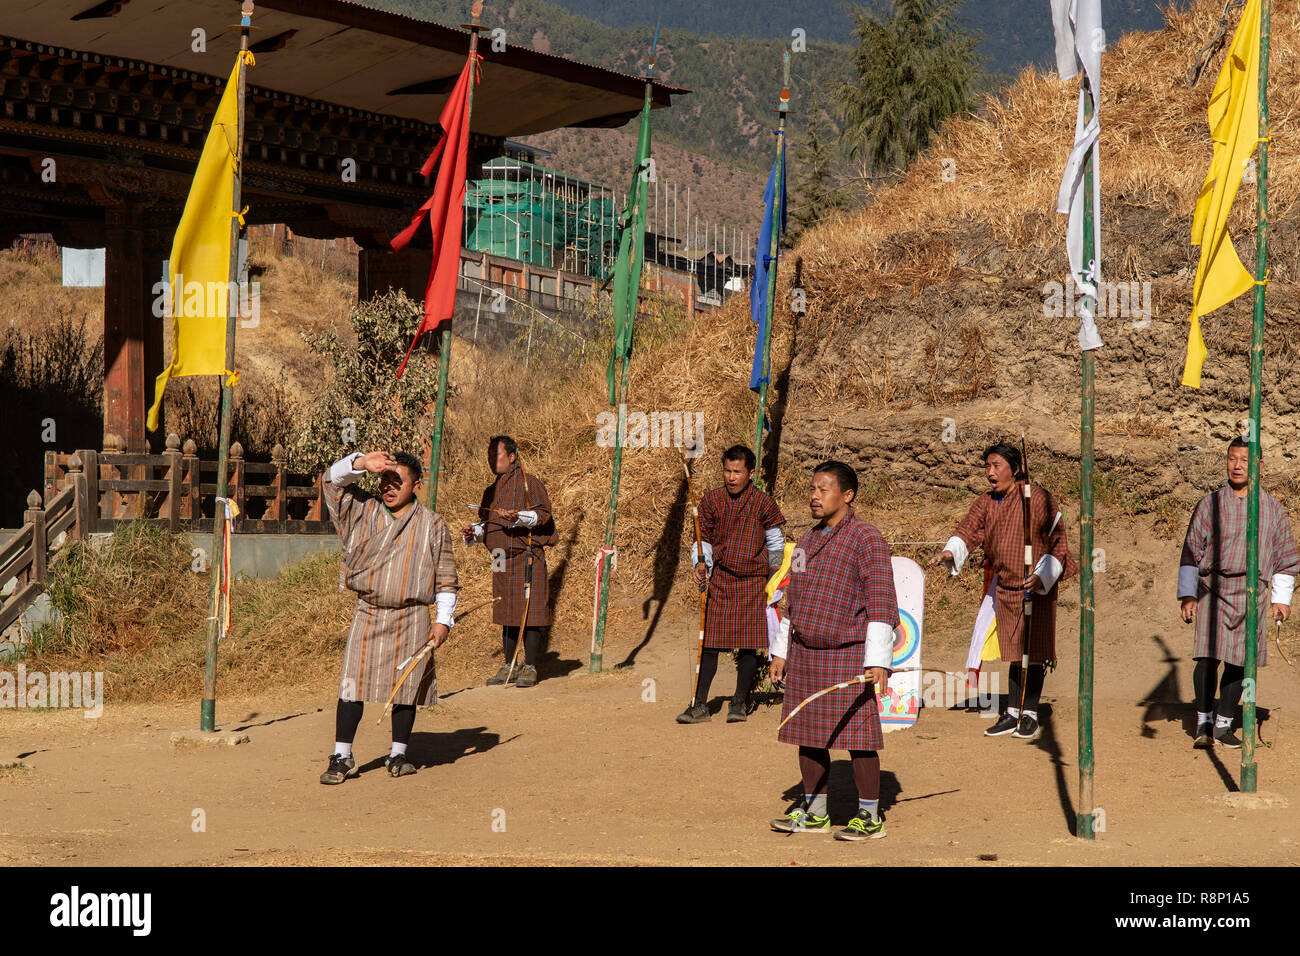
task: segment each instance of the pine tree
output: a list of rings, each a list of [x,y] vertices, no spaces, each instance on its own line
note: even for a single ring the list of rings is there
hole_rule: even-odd
[[[809,94],[808,119],[804,136],[793,149],[793,165],[800,173],[794,184],[786,241],[792,245],[805,230],[847,204],[842,191],[829,183],[836,158],[832,140],[825,138],[816,82],[813,82]]]
[[[888,16],[870,8],[853,7],[857,47],[853,58],[858,82],[841,85],[839,94],[844,136],[850,155],[876,174],[902,170],[928,146],[932,136],[947,118],[968,109],[972,85],[979,71],[974,52],[976,39],[963,31],[955,18],[961,0],[892,0]]]

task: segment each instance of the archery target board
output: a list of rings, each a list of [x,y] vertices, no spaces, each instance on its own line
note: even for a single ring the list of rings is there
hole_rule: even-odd
[[[901,668],[920,668],[923,629],[924,591],[925,575],[921,567],[909,558],[895,556],[891,558],[900,620],[900,624],[895,628],[892,666],[896,672],[891,675],[886,694],[876,694],[882,728],[886,732],[912,726],[917,720],[921,702],[922,672],[918,670],[896,673]]]

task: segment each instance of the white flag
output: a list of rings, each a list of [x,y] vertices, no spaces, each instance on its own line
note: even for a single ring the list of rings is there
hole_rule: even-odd
[[[1101,54],[1105,47],[1105,36],[1102,28],[1100,0],[1051,0],[1058,72],[1062,80],[1072,79],[1082,69],[1087,79],[1086,87],[1081,83],[1074,144],[1068,160],[1057,200],[1057,212],[1068,213],[1067,248],[1070,271],[1077,288],[1095,302],[1092,309],[1080,308],[1079,343],[1082,351],[1103,347],[1095,322],[1095,309],[1100,281],[1101,229],[1094,227],[1092,248],[1085,257],[1083,242],[1084,173],[1087,155],[1092,155],[1094,223],[1100,223],[1099,152],[1099,89]],[[1086,90],[1091,94],[1092,120],[1084,122]]]

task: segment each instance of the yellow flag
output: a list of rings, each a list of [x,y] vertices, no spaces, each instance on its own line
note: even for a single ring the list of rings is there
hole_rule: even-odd
[[[156,431],[166,383],[173,376],[234,374],[225,368],[225,345],[229,295],[233,185],[238,158],[238,83],[240,70],[245,60],[252,66],[252,54],[241,54],[228,80],[203,149],[171,251],[169,266],[170,297],[173,322],[172,364],[156,378],[155,401],[148,414],[147,428]]]
[[[1260,0],[1248,0],[1210,99],[1208,114],[1213,146],[1213,160],[1196,204],[1190,242],[1202,248],[1195,283],[1183,385],[1200,388],[1201,367],[1207,354],[1198,320],[1251,289],[1255,280],[1241,262],[1227,233],[1227,220],[1249,159],[1254,152],[1259,138],[1258,96],[1261,11]]]

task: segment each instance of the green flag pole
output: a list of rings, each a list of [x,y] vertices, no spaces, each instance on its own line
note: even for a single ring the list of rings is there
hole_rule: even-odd
[[[1260,52],[1258,91],[1259,138],[1257,162],[1257,231],[1252,340],[1250,356],[1250,388],[1248,489],[1246,546],[1247,558],[1247,593],[1243,693],[1243,732],[1240,785],[1241,792],[1252,793],[1257,791],[1257,766],[1255,762],[1257,665],[1259,636],[1258,604],[1259,568],[1259,471],[1263,349],[1267,268],[1267,168],[1269,145],[1269,125],[1267,91],[1270,33],[1270,0],[1263,0],[1261,7]]]
[[[1094,540],[1094,513],[1093,490],[1095,396],[1093,350],[1082,350],[1081,413],[1080,582],[1080,626],[1078,702],[1079,804],[1076,820],[1076,836],[1085,839],[1094,839],[1093,801],[1094,797],[1093,708],[1094,647],[1094,585],[1092,559]],[[1096,211],[1093,200],[1095,170],[1093,162],[1093,150],[1089,150],[1085,161],[1084,178],[1083,248],[1087,257],[1094,248]],[[1093,119],[1093,102],[1087,72],[1081,72],[1085,124]],[[1083,308],[1095,315],[1095,297],[1085,297]],[[1100,262],[1093,264],[1094,276],[1100,276]]]
[[[440,339],[438,385],[435,409],[435,425],[431,442],[426,505],[431,511],[436,509],[437,493],[440,476],[440,462],[452,343],[451,318],[444,321]],[[481,0],[475,0],[471,9],[471,22],[460,26],[470,32],[469,56],[472,61],[477,56],[478,36],[481,29],[480,20],[483,5]],[[465,127],[468,136],[473,107],[475,86],[474,75],[471,74],[467,96]]]
[[[603,667],[603,644],[606,625],[618,497],[626,424],[626,400],[628,384],[628,365],[639,290],[645,231],[644,211],[649,153],[649,117],[652,106],[653,80],[658,32],[656,28],[649,59],[635,169],[626,207],[619,256],[611,276],[614,280],[614,339],[611,372],[617,359],[618,373],[617,406],[617,424],[610,496],[600,567],[600,583],[589,673],[600,673]],[[620,339],[620,314],[626,336],[625,342]]]
[[[218,647],[223,616],[220,607],[221,577],[225,562],[224,516],[228,491],[228,462],[233,412],[233,387],[228,373],[222,377],[216,500],[214,504],[212,581],[210,606],[213,612],[207,623],[205,673],[200,722],[200,731],[215,731],[216,676]],[[252,0],[245,0],[241,8],[241,28],[240,65],[237,77],[237,135],[234,166],[230,235],[229,289],[235,289],[238,281],[239,235],[242,207],[241,171],[244,141],[246,80],[248,41],[254,7]],[[227,303],[225,370],[230,373],[235,367],[236,318],[239,312],[237,293]]]
[[[774,303],[776,284],[776,265],[779,247],[783,184],[785,175],[784,164],[785,128],[790,96],[790,52],[786,50],[783,59],[783,78],[778,108],[779,124],[777,139],[777,171],[774,186],[773,221],[768,253],[770,264],[767,279],[766,313],[764,327],[759,331],[763,341],[759,345],[763,357],[755,431],[754,452],[757,469],[755,484],[760,490],[765,490],[762,467],[763,424],[765,420],[770,373],[771,330],[774,314]]]

